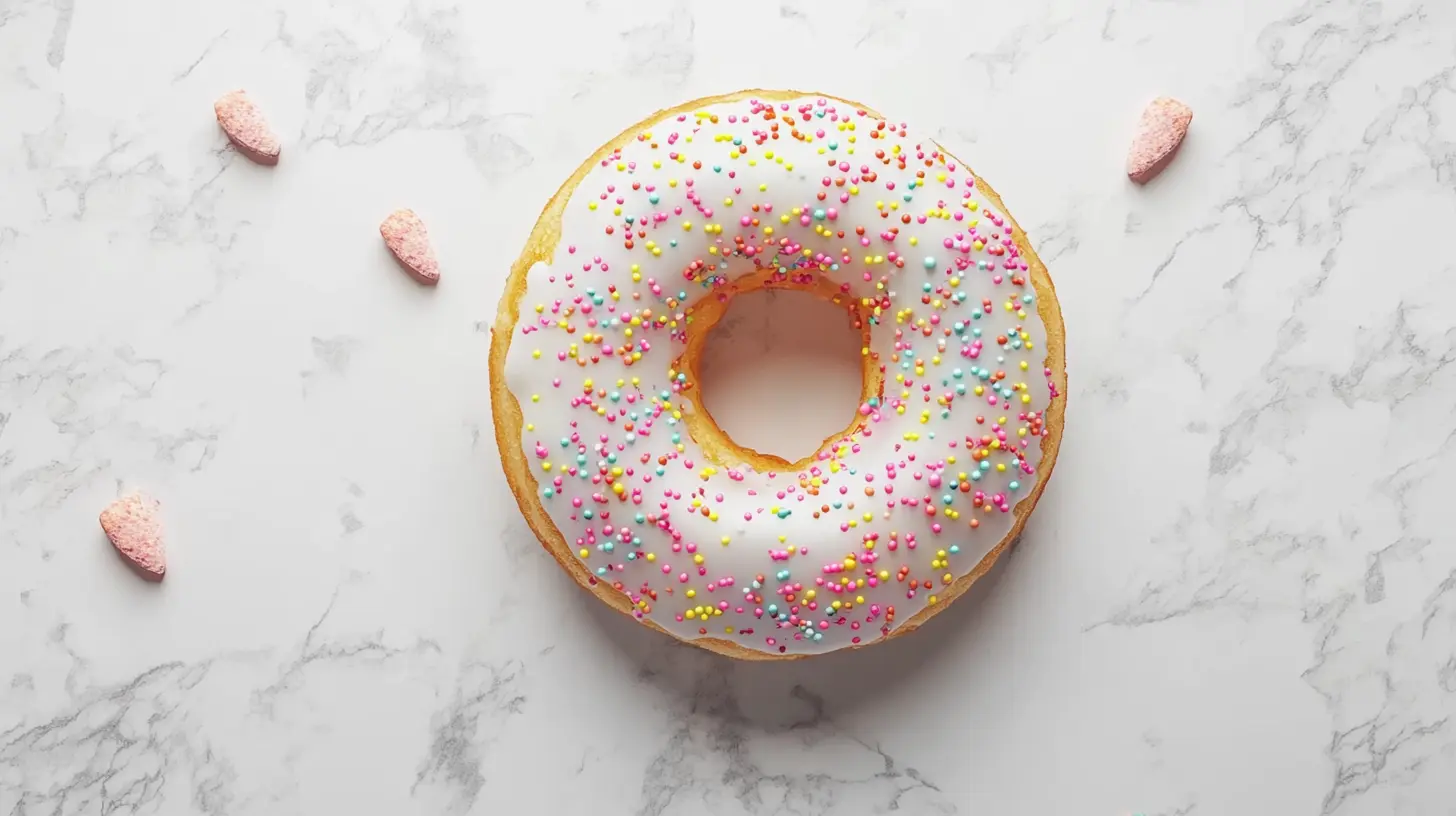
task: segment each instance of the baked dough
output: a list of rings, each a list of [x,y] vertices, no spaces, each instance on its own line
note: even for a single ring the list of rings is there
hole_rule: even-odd
[[[611,140],[582,164],[548,203],[510,274],[492,332],[490,375],[496,435],[507,480],[532,531],[573,579],[617,610],[701,647],[740,659],[784,659],[874,643],[916,629],[983,575],[1021,532],[1053,469],[1062,433],[1066,387],[1063,323],[1049,275],[995,192],[940,146],[856,103],[818,94],[752,90],[687,103],[655,114]],[[766,286],[812,291],[844,308],[864,337],[864,395],[854,422],[804,461],[792,463],[733,444],[697,400],[695,359],[732,296]]]

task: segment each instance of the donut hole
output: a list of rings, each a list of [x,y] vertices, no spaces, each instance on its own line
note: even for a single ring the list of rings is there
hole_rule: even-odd
[[[763,289],[735,295],[720,321],[708,333],[698,368],[701,402],[718,426],[736,445],[793,462],[812,456],[827,439],[843,433],[855,418],[863,387],[860,333],[849,324],[845,310],[811,293],[786,289]]]

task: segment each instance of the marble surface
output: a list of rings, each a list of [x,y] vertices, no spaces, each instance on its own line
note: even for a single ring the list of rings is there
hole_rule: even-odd
[[[953,27],[933,0],[412,2],[0,0],[0,814],[570,813],[675,814],[1456,814],[1456,331],[1456,5],[1444,0],[1033,0],[968,8]],[[548,194],[599,141],[651,111],[687,98],[751,85],[823,88],[931,126],[1003,193],[1054,272],[1070,335],[1070,422],[1056,476],[1014,556],[920,634],[863,653],[776,666],[737,665],[668,641],[611,614],[557,573],[518,518],[495,460],[486,384],[487,333],[504,273]],[[164,501],[172,544],[167,582],[143,585],[107,550],[95,514],[127,487],[144,487]],[[1125,182],[1121,160],[1141,106],[1161,92],[1189,101],[1197,116],[1179,161],[1146,189]],[[285,138],[281,165],[259,169],[225,146],[209,104],[238,85],[252,90]],[[435,234],[445,276],[437,291],[420,288],[393,269],[375,228],[398,206],[417,209]],[[566,109],[591,117],[592,127],[563,128]]]

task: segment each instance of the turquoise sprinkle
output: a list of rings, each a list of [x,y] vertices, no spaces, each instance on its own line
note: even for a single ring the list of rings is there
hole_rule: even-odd
[[[817,642],[823,640],[823,634],[819,632],[815,632],[813,635],[813,640]]]
[[[948,552],[953,555],[960,552],[958,545],[953,545],[948,548]]]
[[[1034,296],[1030,294],[1026,294],[1022,296],[1021,300],[1023,304],[1030,304],[1034,302]]]
[[[979,471],[987,471],[991,468],[990,462],[986,460],[982,460],[979,466]]]
[[[648,199],[651,204],[658,204],[660,200],[660,196],[656,193],[653,193],[649,195]]]
[[[777,604],[770,604],[766,610],[768,614],[772,616],[777,615],[778,609]],[[761,588],[761,586],[755,586],[755,590]]]
[[[837,150],[838,146],[837,141],[829,141],[827,144],[828,149],[833,150]]]
[[[625,217],[625,221],[629,224],[634,223],[636,217],[630,215]]]
[[[826,219],[827,215],[825,209],[816,209],[813,214],[814,219],[822,221]]]
[[[560,441],[560,445],[564,448],[568,447],[570,443],[569,438],[563,437]]]
[[[970,479],[974,482],[980,481],[982,478],[982,474],[980,470],[977,470],[970,473]]]
[[[923,264],[926,269],[934,269],[937,264],[936,259],[932,256],[928,256],[924,258]]]
[[[609,394],[609,399],[613,402],[618,402],[621,398],[621,393],[614,391]]]
[[[952,504],[954,500],[954,496],[949,494],[942,495],[942,500],[943,504],[948,505]]]
[[[1009,490],[1018,490],[1020,486],[1018,481],[1011,481],[1008,485]]]
[[[636,554],[632,552],[628,552],[626,556],[626,560],[632,561],[636,559]]]
[[[777,514],[778,518],[783,519],[787,518],[791,515],[792,511],[788,509],[780,509]]]
[[[634,517],[634,521],[639,524],[645,523],[646,518],[645,515],[639,512]]]
[[[655,475],[659,476],[663,476],[665,473],[665,468],[660,466],[655,469]]]
[[[600,567],[596,569],[596,573],[599,577],[603,577],[606,575],[607,571],[605,567]]]
[[[542,492],[545,498],[549,498],[553,497],[555,492],[553,487],[549,487],[544,488]]]
[[[616,452],[609,452],[607,455],[607,461],[610,463],[615,464],[617,460]]]
[[[741,146],[742,144],[742,139],[740,138],[734,138],[732,143],[736,146]]]
[[[607,542],[601,545],[604,552],[610,553],[614,551],[614,544],[611,542]]]
[[[590,508],[583,510],[583,514],[585,519],[590,519],[594,518],[594,513]]]
[[[721,173],[721,166],[719,165],[714,165],[712,168],[715,173]]]
[[[776,573],[776,578],[781,582],[789,580],[791,574],[789,570],[785,569]]]

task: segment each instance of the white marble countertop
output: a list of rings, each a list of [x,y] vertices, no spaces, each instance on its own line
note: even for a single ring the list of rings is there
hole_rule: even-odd
[[[413,2],[0,0],[0,814],[570,813],[639,814],[1338,814],[1456,814],[1456,356],[1456,5],[1444,0],[1050,1],[975,5],[949,24],[933,0]],[[929,126],[1003,193],[1054,272],[1069,331],[1070,417],[1057,474],[1015,555],[923,632],[867,652],[786,665],[739,665],[671,642],[614,615],[562,577],[521,523],[495,459],[486,383],[488,332],[504,273],[548,195],[599,142],[652,110],[694,97],[756,85],[829,90]],[[143,487],[165,502],[172,570],[160,587],[136,581],[107,549],[96,512],[126,487]],[[1187,100],[1198,117],[1179,161],[1146,189],[1126,183],[1121,160],[1141,106],[1162,92]],[[259,169],[225,147],[210,102],[238,85],[253,91],[285,139],[282,164]],[[434,231],[445,277],[437,290],[421,289],[391,267],[375,228],[397,206],[415,207]],[[566,109],[593,118],[591,128],[562,128]]]

